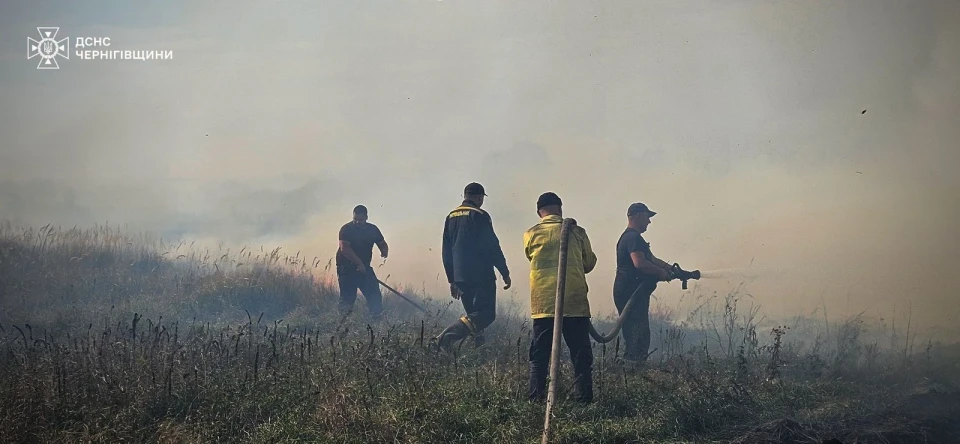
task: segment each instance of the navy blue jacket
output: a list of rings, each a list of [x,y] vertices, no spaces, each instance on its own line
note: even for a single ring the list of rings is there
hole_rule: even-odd
[[[446,218],[443,232],[442,257],[448,283],[488,282],[496,280],[494,268],[498,270],[502,276],[509,277],[509,271],[497,237],[494,231],[490,215],[469,201],[464,201],[460,206],[449,213]]]

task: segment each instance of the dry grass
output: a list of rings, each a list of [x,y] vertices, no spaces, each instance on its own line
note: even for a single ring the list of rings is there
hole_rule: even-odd
[[[386,294],[387,319],[369,326],[359,315],[342,321],[332,314],[336,298],[322,260],[281,254],[278,250],[200,251],[180,242],[169,244],[106,227],[87,229],[16,229],[5,225],[0,233],[0,433],[7,441],[148,441],[171,442],[248,441],[375,442],[536,442],[539,435],[544,407],[525,401],[529,321],[517,307],[504,303],[483,349],[466,343],[452,356],[435,354],[425,343],[458,313],[448,300],[433,300],[420,293],[431,314],[423,316]],[[743,308],[741,294],[734,292],[724,297],[704,297],[700,309],[681,320],[660,309],[653,325],[653,360],[647,369],[630,369],[618,363],[619,343],[595,346],[595,404],[581,407],[568,401],[570,368],[564,363],[556,442],[819,442],[829,439],[854,442],[946,442],[958,438],[956,424],[957,353],[931,343],[920,353],[904,352],[905,340],[888,341],[896,347],[880,346],[858,317],[833,325],[798,318],[792,325],[763,326],[757,306]]]

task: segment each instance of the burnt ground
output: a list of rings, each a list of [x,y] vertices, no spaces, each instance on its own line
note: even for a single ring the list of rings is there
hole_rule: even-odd
[[[745,434],[734,442],[740,444],[797,443],[852,444],[882,443],[886,444],[913,443],[960,443],[960,391],[944,392],[931,390],[925,393],[911,395],[881,412],[839,421],[820,423],[803,423],[787,418],[765,424]]]

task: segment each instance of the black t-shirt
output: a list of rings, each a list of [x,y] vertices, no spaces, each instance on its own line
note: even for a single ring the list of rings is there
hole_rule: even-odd
[[[616,247],[617,261],[617,272],[632,272],[639,273],[636,268],[631,257],[631,253],[635,251],[640,251],[648,261],[652,259],[652,253],[649,245],[638,231],[628,227],[621,235]]]
[[[357,256],[362,260],[365,265],[369,267],[372,259],[373,249],[373,245],[384,240],[382,233],[376,225],[369,223],[359,224],[352,221],[340,227],[339,236],[339,240],[347,241]],[[336,262],[338,266],[352,264],[353,263],[338,250],[336,257]]]

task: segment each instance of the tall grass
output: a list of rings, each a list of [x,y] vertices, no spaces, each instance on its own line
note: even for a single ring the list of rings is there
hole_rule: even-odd
[[[317,442],[536,442],[542,423],[543,406],[526,401],[530,322],[520,306],[504,302],[484,348],[465,342],[449,356],[430,349],[429,339],[460,313],[453,301],[416,293],[430,311],[425,316],[385,293],[386,319],[370,324],[359,314],[343,319],[335,315],[336,293],[328,262],[261,248],[209,251],[180,241],[168,243],[108,227],[23,229],[5,225],[0,232],[0,436],[10,441],[125,441],[194,442],[295,440]],[[914,439],[956,432],[937,415],[919,415],[898,405],[932,389],[949,395],[939,403],[954,401],[959,367],[949,348],[929,344],[921,354],[901,349],[906,341],[880,341],[857,317],[831,323],[800,316],[788,323],[767,324],[758,307],[742,303],[750,297],[737,290],[725,295],[698,295],[699,307],[681,318],[662,306],[654,308],[652,362],[641,370],[622,364],[620,341],[595,346],[595,403],[584,407],[571,402],[569,357],[564,356],[556,442],[699,442],[711,440],[749,442],[810,442],[830,438],[878,443],[897,437]],[[611,319],[595,319],[601,332],[611,328]]]

